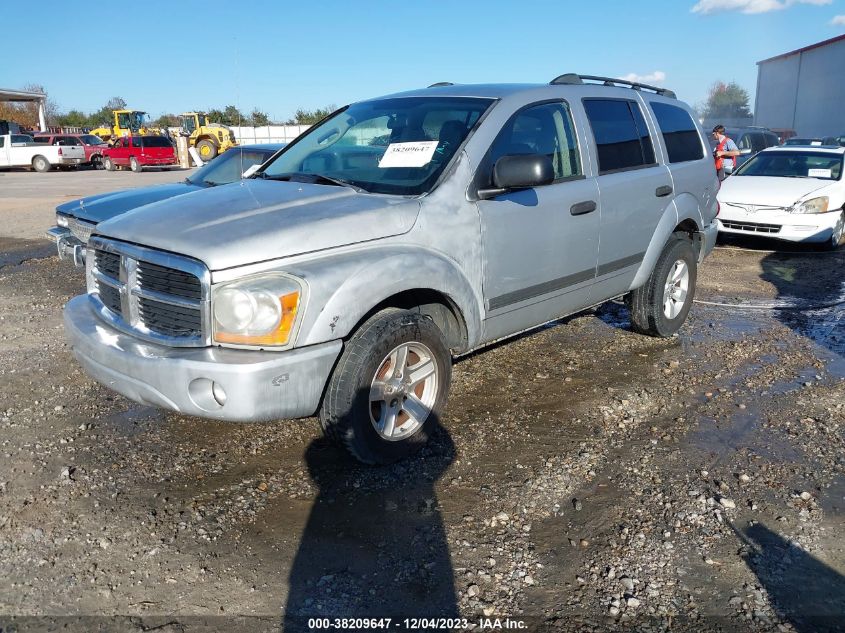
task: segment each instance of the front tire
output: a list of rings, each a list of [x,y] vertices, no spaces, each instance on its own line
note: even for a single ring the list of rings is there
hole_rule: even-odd
[[[834,251],[840,246],[845,235],[845,212],[842,212],[837,223],[832,232],[831,238],[825,243],[826,250]]]
[[[364,324],[349,340],[329,382],[319,416],[325,435],[342,444],[357,460],[367,464],[389,464],[412,454],[425,445],[445,408],[451,375],[451,356],[440,330],[430,319],[418,313],[395,309],[379,312]]]
[[[103,168],[107,171],[113,171],[115,170],[115,166],[111,158],[107,156],[103,158],[102,162]]]
[[[626,299],[631,314],[632,328],[635,332],[652,336],[665,338],[670,337],[678,331],[685,321],[693,302],[697,277],[697,258],[690,238],[685,233],[674,233],[666,244],[651,274],[645,284],[629,293]]]
[[[217,156],[218,152],[217,146],[212,142],[206,139],[199,141],[196,146],[201,159],[205,162],[209,162]]]
[[[137,158],[133,156],[130,159],[130,168],[133,172],[138,173],[142,171],[142,167]]]

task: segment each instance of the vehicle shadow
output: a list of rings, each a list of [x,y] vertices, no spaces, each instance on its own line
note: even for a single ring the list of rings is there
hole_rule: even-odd
[[[768,594],[772,607],[800,633],[822,633],[845,630],[845,577],[830,567],[794,545],[762,524],[757,523],[746,528],[743,533],[733,528],[747,548],[743,557],[750,570],[753,571]]]
[[[772,284],[777,292],[773,313],[776,319],[799,334],[808,338],[845,359],[845,280],[840,273],[845,260],[845,253],[842,248],[838,252],[821,253],[817,252],[791,253],[774,252],[766,255],[761,261],[761,279]]]
[[[309,618],[393,618],[394,623],[408,617],[455,617],[459,613],[448,543],[434,486],[454,460],[455,448],[447,431],[437,424],[430,442],[415,456],[386,467],[363,466],[348,456],[344,449],[322,439],[312,441],[305,453],[309,474],[320,490],[312,507],[291,569],[287,602],[283,615],[284,632],[313,630]]]

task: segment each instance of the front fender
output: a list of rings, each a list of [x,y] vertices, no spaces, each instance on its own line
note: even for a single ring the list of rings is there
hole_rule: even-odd
[[[471,349],[480,338],[481,329],[480,299],[463,273],[455,263],[436,251],[403,245],[390,247],[378,247],[304,264],[299,271],[290,271],[303,277],[309,285],[309,300],[297,338],[296,346],[311,345],[349,336],[359,322],[376,306],[393,296],[409,290],[431,290],[445,295],[456,307],[467,331],[467,341]]]

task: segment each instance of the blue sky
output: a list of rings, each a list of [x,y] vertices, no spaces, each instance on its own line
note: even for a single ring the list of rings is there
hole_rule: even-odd
[[[162,113],[236,105],[246,113],[256,106],[278,120],[290,117],[297,108],[312,109],[445,81],[460,83],[501,82],[546,82],[565,71],[621,77],[631,74],[675,90],[680,98],[694,105],[703,102],[713,81],[736,81],[755,97],[757,61],[845,33],[845,0],[650,0],[645,2],[594,0],[590,2],[475,0],[430,1],[374,0],[308,2],[148,0],[143,3],[45,0],[32,4],[3,2],[4,37],[0,41],[0,88],[20,88],[29,83],[42,84],[61,109],[98,110],[111,96],[122,96],[132,108],[147,110],[154,118]]]

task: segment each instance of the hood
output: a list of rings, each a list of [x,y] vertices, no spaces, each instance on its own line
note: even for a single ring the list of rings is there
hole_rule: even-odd
[[[56,207],[56,211],[65,214],[84,220],[96,223],[108,220],[116,216],[144,205],[182,195],[202,189],[203,187],[182,182],[94,195],[62,204]]]
[[[397,235],[409,231],[415,223],[420,205],[418,201],[399,197],[357,193],[351,188],[293,182],[248,179],[152,204],[97,226],[97,234],[193,257],[203,262],[213,271]]]
[[[779,207],[788,207],[809,194],[826,188],[835,181],[810,178],[794,178],[751,176],[731,176],[724,180],[718,194],[718,200],[722,202]]]

